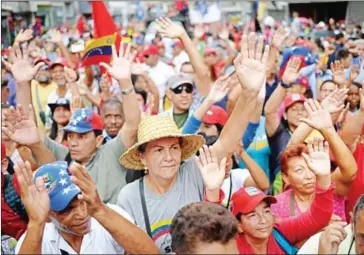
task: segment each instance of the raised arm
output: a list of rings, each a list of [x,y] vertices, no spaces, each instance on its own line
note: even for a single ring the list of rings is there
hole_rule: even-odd
[[[205,64],[193,42],[192,42],[184,28],[178,25],[173,23],[169,18],[163,17],[155,21],[160,27],[157,31],[163,36],[173,38],[177,38],[181,40],[188,55],[191,63],[197,76],[198,80],[196,84],[199,94],[203,96],[207,96],[213,83],[211,77],[209,68]]]
[[[360,91],[360,108],[358,112],[352,117],[347,121],[342,130],[341,135],[340,135],[345,144],[352,150],[350,151],[354,151],[356,147],[356,143],[355,143],[357,138],[362,132],[364,124],[364,91],[362,88]]]
[[[357,165],[355,160],[351,152],[345,144],[340,138],[334,128],[329,112],[322,107],[317,101],[311,99],[305,103],[305,107],[309,114],[311,119],[303,119],[303,121],[313,128],[319,131],[324,137],[330,146],[332,152],[336,159],[338,167],[332,174],[332,179],[336,184],[335,193],[339,196],[346,196],[356,175],[357,171]]]
[[[116,80],[118,81],[121,91],[123,104],[129,107],[124,107],[124,114],[125,122],[122,127],[120,131],[119,135],[125,147],[128,148],[133,145],[136,139],[137,131],[141,116],[139,106],[131,79],[131,69],[132,63],[136,53],[130,53],[131,43],[128,43],[125,53],[123,45],[120,46],[119,55],[118,57],[116,51],[114,44],[112,47],[112,59],[111,66],[105,63],[101,63],[100,65],[106,68],[107,72]]]
[[[49,31],[50,38],[49,41],[54,43],[57,45],[68,64],[72,69],[76,69],[77,67],[77,66],[74,62],[71,54],[65,45],[63,44],[62,37],[61,33],[55,29],[53,29]]]
[[[217,141],[211,148],[221,161],[228,153],[232,153],[239,144],[248,124],[249,120],[255,109],[258,95],[264,83],[269,50],[269,46],[264,46],[263,36],[260,36],[258,43],[256,45],[256,38],[255,33],[252,33],[248,36],[243,34],[241,52],[234,61],[236,71],[242,90],[237,103],[228,121],[224,127]]]
[[[279,115],[278,114],[279,108],[284,99],[286,95],[286,89],[280,84],[275,90],[272,95],[267,102],[264,110],[266,118],[266,129],[268,137],[273,136],[277,129],[280,123]],[[289,60],[282,78],[282,81],[286,84],[291,84],[296,81],[299,76],[299,72],[300,60],[298,57],[293,57],[295,58]]]
[[[88,174],[86,169],[79,164],[75,163],[70,166],[71,181],[78,186],[82,193],[79,197],[79,199],[84,201],[87,206],[87,210],[90,216],[95,218],[110,234],[113,238],[127,253],[134,254],[159,254],[159,250],[154,243],[144,231],[124,217],[109,207],[104,204],[101,200],[96,187],[91,178]]]

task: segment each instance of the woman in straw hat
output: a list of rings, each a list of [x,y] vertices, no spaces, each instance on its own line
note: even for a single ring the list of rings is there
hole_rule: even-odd
[[[118,204],[134,218],[137,225],[146,231],[160,249],[161,253],[171,253],[171,238],[169,231],[171,222],[175,214],[184,206],[190,203],[205,200],[213,202],[221,202],[224,195],[220,192],[221,180],[221,169],[225,169],[226,155],[233,152],[238,145],[247,126],[249,119],[255,108],[258,94],[264,82],[269,49],[266,45],[263,55],[263,36],[256,44],[256,35],[252,34],[243,36],[241,52],[234,62],[241,87],[241,93],[235,108],[216,143],[210,148],[211,154],[217,157],[219,169],[209,169],[203,168],[200,173],[194,159],[190,159],[204,143],[204,139],[198,135],[182,135],[173,120],[169,117],[155,116],[144,117],[139,125],[137,143],[121,156],[120,163],[127,168],[147,171],[147,175],[139,180],[129,184],[122,189],[118,197]],[[168,29],[170,37],[179,37],[180,28],[162,18],[160,23],[163,31]]]

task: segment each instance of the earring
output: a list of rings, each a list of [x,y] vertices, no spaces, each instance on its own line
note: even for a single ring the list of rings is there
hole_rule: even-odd
[[[144,168],[144,173],[146,176],[149,172],[146,166]]]

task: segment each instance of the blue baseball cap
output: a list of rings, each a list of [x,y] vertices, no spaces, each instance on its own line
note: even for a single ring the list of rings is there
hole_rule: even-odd
[[[67,126],[64,127],[63,130],[70,132],[82,134],[82,133],[86,133],[95,130],[103,130],[103,122],[101,116],[92,111],[91,109],[87,108],[82,108],[77,110],[76,110],[72,116]]]
[[[34,183],[38,177],[43,178],[50,200],[50,206],[51,210],[56,211],[61,211],[65,209],[69,204],[77,195],[81,193],[80,188],[73,183],[70,178],[70,174],[68,170],[68,166],[67,162],[63,161],[59,161],[52,163],[43,165],[37,170],[34,176]]]

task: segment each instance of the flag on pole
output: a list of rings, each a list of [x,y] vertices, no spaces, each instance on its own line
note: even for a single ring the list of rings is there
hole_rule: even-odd
[[[97,39],[90,40],[87,44],[85,49],[82,55],[82,66],[96,65],[100,63],[101,62],[106,62],[106,63],[110,62],[112,55],[112,45],[115,43],[116,39],[116,34],[112,35],[108,35]]]

